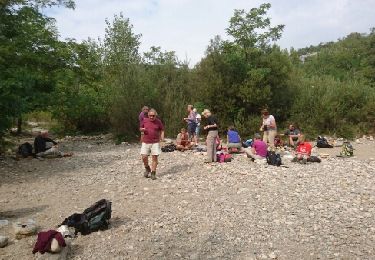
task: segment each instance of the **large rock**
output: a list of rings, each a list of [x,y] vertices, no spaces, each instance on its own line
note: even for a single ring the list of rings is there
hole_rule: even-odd
[[[0,248],[2,248],[8,245],[8,237],[4,236],[0,236]]]
[[[34,221],[33,220],[29,220],[26,222],[17,222],[13,225],[16,238],[17,239],[21,239],[28,236],[32,236],[32,235],[36,234],[37,228],[37,227]]]
[[[9,222],[8,220],[0,220],[0,227],[6,226],[10,223]]]

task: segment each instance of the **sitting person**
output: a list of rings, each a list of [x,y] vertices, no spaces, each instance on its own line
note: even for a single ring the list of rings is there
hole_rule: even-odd
[[[261,139],[261,135],[258,133],[257,132],[254,136],[254,140],[251,148],[245,148],[244,150],[248,157],[252,158],[253,160],[258,159],[265,159],[267,155],[267,144]]]
[[[235,149],[231,149],[235,147],[238,152],[242,147],[241,139],[238,133],[235,129],[234,126],[230,126],[228,129],[227,136],[227,144],[228,152],[230,152]]]
[[[299,139],[299,143],[296,150],[296,156],[293,160],[294,162],[301,161],[302,163],[306,163],[309,159],[311,155],[312,147],[310,143],[306,141],[303,135],[300,135]]]
[[[192,145],[193,144],[189,141],[189,137],[187,132],[185,128],[182,128],[180,133],[177,135],[176,142],[176,149],[180,151],[183,151],[191,149]]]
[[[301,133],[297,126],[295,124],[291,124],[289,127],[289,129],[285,132],[285,136],[288,136],[288,142],[289,146],[294,147],[297,145],[298,138],[301,136]]]
[[[48,133],[49,134],[47,130],[42,130],[34,140],[34,145],[35,153],[36,157],[63,157],[70,156],[73,154],[69,153],[64,153],[58,150],[58,143],[48,137]]]
[[[274,141],[274,146],[277,147],[283,147],[284,145],[284,143],[280,135],[276,135]]]

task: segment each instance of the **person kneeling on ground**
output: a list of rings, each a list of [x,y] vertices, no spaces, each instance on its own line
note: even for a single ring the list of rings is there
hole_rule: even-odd
[[[34,144],[35,154],[37,158],[48,157],[52,157],[50,158],[57,157],[65,157],[70,156],[73,154],[71,153],[64,153],[60,151],[59,152],[58,143],[48,137],[49,134],[47,130],[42,130],[39,134],[34,140]]]
[[[257,132],[254,136],[254,141],[251,148],[246,148],[244,149],[248,157],[254,159],[252,160],[259,159],[265,159],[267,155],[267,144],[262,140],[261,139],[261,135],[258,133]]]
[[[299,143],[296,150],[296,157],[292,160],[295,162],[299,162],[306,163],[309,159],[311,155],[312,146],[311,145],[309,142],[305,141],[305,138],[302,134],[299,138]]]
[[[228,152],[232,152],[232,150],[236,150],[239,151],[242,147],[241,139],[238,133],[235,129],[234,126],[230,126],[229,128],[228,126],[227,139],[227,144]],[[236,149],[231,149],[234,148]]]
[[[180,133],[177,135],[176,142],[176,149],[180,151],[183,151],[191,149],[192,145],[190,141],[189,142],[189,138],[185,128],[182,128]]]
[[[285,132],[285,136],[288,136],[288,142],[289,146],[294,147],[297,145],[298,138],[301,136],[301,133],[299,129],[295,125],[291,124],[289,127],[289,129]]]

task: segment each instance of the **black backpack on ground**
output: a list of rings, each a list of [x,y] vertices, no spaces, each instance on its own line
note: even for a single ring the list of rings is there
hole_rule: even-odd
[[[33,146],[29,143],[28,142],[21,144],[18,148],[18,154],[25,158],[29,156],[33,155],[32,150],[33,150]]]
[[[317,146],[319,148],[333,148],[333,146],[328,143],[327,139],[321,136],[318,136],[317,141],[316,147]]]
[[[281,159],[281,158],[280,154],[278,154],[273,151],[268,151],[267,154],[266,159],[268,164],[271,165],[276,166],[280,166],[282,164]]]
[[[320,163],[321,161],[321,159],[319,157],[315,156],[310,156],[307,160],[307,162],[315,162]]]
[[[79,231],[82,235],[86,235],[99,230],[104,230],[108,229],[109,224],[109,220],[111,217],[111,202],[107,200],[103,199],[97,202],[88,208],[84,210],[82,214],[75,213],[64,220],[61,225],[66,225],[70,227],[75,227],[75,233],[76,235]]]
[[[176,150],[176,145],[172,144],[168,144],[161,148],[162,152],[172,152]]]

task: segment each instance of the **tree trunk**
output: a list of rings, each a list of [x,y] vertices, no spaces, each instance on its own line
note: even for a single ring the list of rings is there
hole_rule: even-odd
[[[22,116],[20,116],[19,118],[18,116],[17,123],[17,134],[21,134],[22,130]]]

